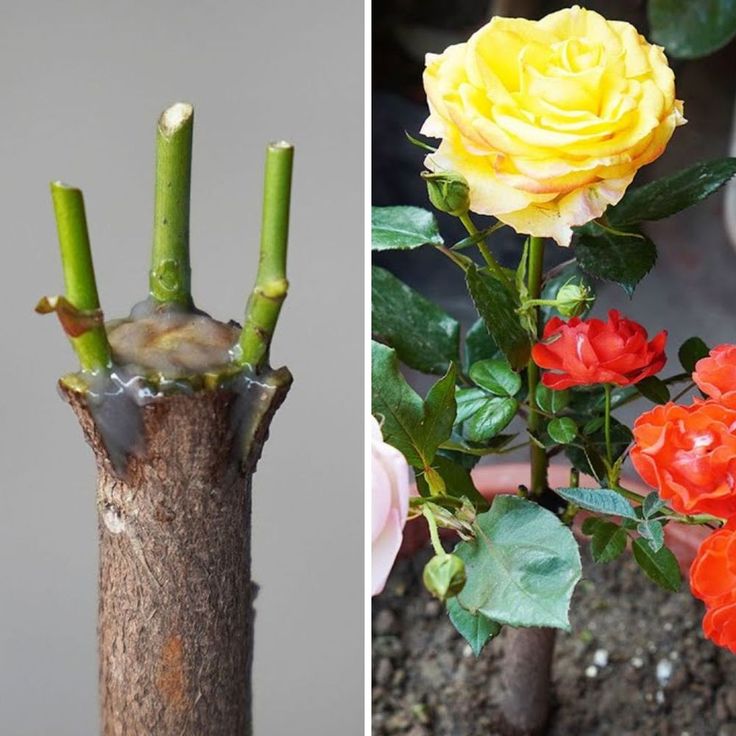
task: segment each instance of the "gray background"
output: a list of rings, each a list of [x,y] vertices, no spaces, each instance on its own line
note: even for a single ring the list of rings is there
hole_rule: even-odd
[[[56,319],[32,314],[38,296],[62,292],[61,272],[47,182],[58,178],[84,189],[103,309],[108,316],[121,316],[146,293],[153,201],[154,130],[159,110],[181,98],[195,104],[192,225],[193,292],[198,304],[219,318],[241,318],[256,265],[264,146],[270,139],[285,138],[297,144],[289,269],[292,287],[275,337],[273,363],[288,363],[297,380],[276,419],[254,483],[254,568],[260,584],[254,683],[256,732],[262,735],[355,735],[363,729],[363,453],[362,448],[363,376],[363,11],[361,3],[320,0],[304,3],[270,0],[266,2],[51,2],[3,3],[0,24],[0,209],[2,216],[0,418],[0,732],[5,736],[84,736],[96,733],[96,529],[93,460],[71,412],[56,395],[55,380],[76,364]]]

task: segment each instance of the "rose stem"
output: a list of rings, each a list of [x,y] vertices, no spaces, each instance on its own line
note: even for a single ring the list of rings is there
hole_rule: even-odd
[[[269,144],[266,155],[259,265],[255,284],[247,303],[244,323],[234,361],[241,366],[248,366],[257,371],[267,363],[271,340],[288,287],[286,268],[291,184],[294,148],[288,142],[281,141]]]
[[[484,239],[478,241],[477,245],[489,269],[497,278],[514,292],[515,290],[511,282],[489,249]],[[468,213],[459,217],[467,232],[472,236],[477,235],[479,231],[473,222]]]
[[[530,237],[528,269],[528,285],[529,299],[535,300],[540,298],[543,273],[544,239],[537,237]],[[530,493],[537,496],[543,492],[547,484],[547,457],[544,449],[535,442],[530,445],[531,478]],[[540,428],[541,415],[537,409],[536,400],[536,390],[539,383],[539,369],[531,357],[527,366],[529,401],[528,428],[531,435],[536,436]],[[537,323],[540,319],[539,307],[535,307]],[[538,324],[539,333],[542,326]]]
[[[67,300],[78,310],[93,312],[99,310],[100,306],[92,258],[83,197],[81,190],[69,186],[60,182],[53,182],[50,186],[56,220]],[[111,353],[104,325],[101,324],[93,327],[79,336],[70,338],[72,345],[78,357],[82,371],[91,373],[109,370],[111,363]]]
[[[604,387],[605,404],[604,415],[604,426],[606,449],[606,456],[608,467],[610,472],[613,463],[612,454],[613,456],[611,437],[611,407],[612,389],[611,384],[605,382]],[[615,483],[618,480],[615,478],[610,478],[611,482]]]
[[[187,308],[192,307],[191,290],[191,273],[189,253],[189,232],[191,165],[194,111],[190,104],[178,102],[167,109],[160,116],[157,127],[156,146],[155,203],[153,243],[149,281],[150,296],[159,304],[172,303]]]

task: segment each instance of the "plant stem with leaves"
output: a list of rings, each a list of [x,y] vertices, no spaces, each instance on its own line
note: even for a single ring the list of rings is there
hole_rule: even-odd
[[[529,243],[529,249],[527,269],[527,283],[529,298],[533,300],[539,299],[541,291],[543,275],[544,243],[543,238],[531,237]],[[532,442],[530,446],[531,480],[530,491],[532,495],[540,495],[544,490],[547,484],[547,471],[548,461],[544,448],[539,446],[536,442]],[[528,378],[529,403],[528,428],[531,435],[536,437],[541,427],[541,413],[537,410],[536,397],[536,391],[540,378],[539,368],[530,357],[527,370]],[[540,318],[539,308],[535,307],[537,323]],[[538,333],[542,326],[538,325]]]

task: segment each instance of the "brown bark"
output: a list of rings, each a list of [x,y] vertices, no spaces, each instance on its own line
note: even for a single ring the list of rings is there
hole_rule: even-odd
[[[117,472],[83,395],[62,387],[62,393],[74,409],[95,456],[98,469],[97,502],[99,517],[99,646],[102,736],[246,736],[252,733],[251,686],[255,586],[251,583],[250,556],[251,480],[272,416],[288,390],[288,380],[269,387],[261,385],[243,395],[225,389],[161,397],[139,408],[142,437],[136,454],[129,456],[123,477]],[[244,414],[247,418],[243,432],[237,431]]]
[[[501,707],[506,732],[515,736],[539,736],[545,732],[550,710],[550,686],[551,670],[555,639],[555,629],[547,628],[516,628],[506,627],[505,634],[503,668],[503,693]]]

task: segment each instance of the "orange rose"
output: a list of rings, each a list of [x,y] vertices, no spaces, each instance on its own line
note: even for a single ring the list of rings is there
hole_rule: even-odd
[[[669,403],[655,408],[641,415],[636,421],[633,428],[635,446],[631,453],[632,462],[643,480],[658,489],[660,496],[677,511],[684,514],[709,513],[721,517],[729,517],[736,514],[736,410],[712,401],[698,401],[687,407]]]
[[[700,545],[695,558],[690,568],[690,585],[692,594],[702,600],[710,607],[736,602],[736,528],[724,528],[709,535]]]
[[[617,310],[609,310],[608,321],[593,318],[584,320],[575,317],[566,322],[554,316],[545,326],[542,340],[533,347],[532,356],[535,363],[546,370],[541,380],[545,386],[554,390],[563,390],[572,386],[610,383],[622,386],[631,385],[661,370],[666,360],[664,350],[668,333],[662,331],[649,342],[646,330],[639,324],[622,316]]]
[[[692,376],[695,383],[703,392],[712,398],[718,400],[736,398],[736,345],[719,345],[710,351],[709,356],[698,361]]]
[[[705,602],[707,610],[703,622],[703,629],[705,636],[716,644],[736,653],[736,529],[727,527],[712,534],[702,542],[690,569],[690,585],[693,595]]]

